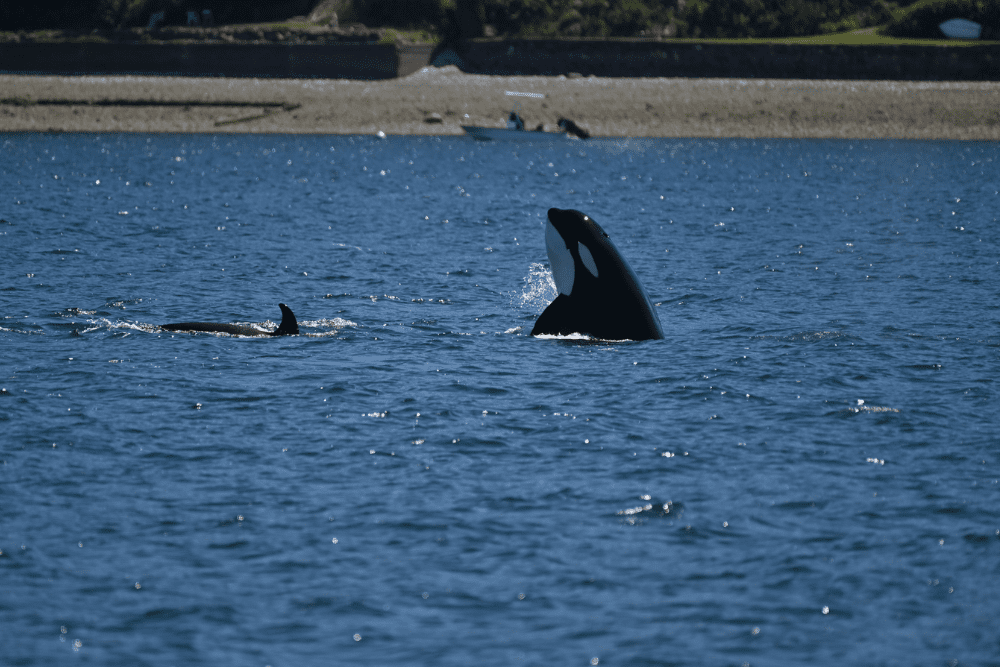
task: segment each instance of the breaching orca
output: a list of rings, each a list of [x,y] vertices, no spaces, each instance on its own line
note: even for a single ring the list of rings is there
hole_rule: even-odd
[[[663,339],[663,332],[650,301],[634,272],[602,228],[588,216],[578,211],[552,208],[548,212],[545,238],[550,265],[559,294],[538,318],[530,335],[564,335],[579,333],[603,340],[632,340]]]
[[[245,336],[271,336],[294,335],[299,334],[297,320],[291,309],[281,302],[279,306],[282,313],[282,319],[278,328],[272,332],[263,331],[253,327],[242,325],[223,323],[191,322],[174,323],[160,325],[160,328],[169,331],[224,333],[232,335]]]

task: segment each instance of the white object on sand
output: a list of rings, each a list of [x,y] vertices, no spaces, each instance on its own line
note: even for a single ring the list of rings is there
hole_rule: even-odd
[[[981,34],[982,28],[981,24],[966,19],[956,18],[940,23],[939,28],[946,37],[954,39],[968,39],[972,40],[979,39]]]

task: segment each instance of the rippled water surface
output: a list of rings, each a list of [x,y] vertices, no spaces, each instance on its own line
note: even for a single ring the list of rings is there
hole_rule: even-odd
[[[998,665],[1000,601],[1000,292],[1000,145],[993,143],[858,141],[565,141],[478,144],[466,139],[270,136],[13,134],[0,138],[0,663],[125,665]],[[531,338],[531,324],[554,294],[545,254],[543,221],[550,206],[583,210],[604,226],[643,281],[666,333],[664,341],[609,343]],[[276,324],[281,301],[298,315],[302,335],[264,339],[164,332],[155,325],[184,320]]]

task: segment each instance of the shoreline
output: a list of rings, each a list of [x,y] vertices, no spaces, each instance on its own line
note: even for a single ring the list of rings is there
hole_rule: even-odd
[[[508,76],[465,74],[451,66],[440,68],[426,67],[406,77],[376,81],[316,79],[266,79],[107,75],[99,76],[0,75],[0,132],[201,133],[366,134],[446,136],[464,135],[461,125],[500,127],[515,104],[531,129],[540,123],[553,132],[559,117],[568,117],[596,137],[943,139],[1000,141],[1000,82],[871,81],[851,80],[626,78],[546,76]],[[510,96],[506,92],[533,93],[534,97]]]

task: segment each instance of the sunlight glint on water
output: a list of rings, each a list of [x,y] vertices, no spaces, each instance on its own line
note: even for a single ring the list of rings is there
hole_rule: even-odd
[[[217,665],[707,664],[832,665],[988,664],[995,659],[1000,537],[997,389],[1000,313],[997,144],[968,142],[664,140],[477,144],[464,139],[269,136],[16,134],[0,137],[0,245],[4,311],[0,321],[0,663],[26,665],[175,663]],[[535,339],[526,334],[555,292],[545,253],[544,222],[548,207],[581,209],[600,223],[641,277],[667,338],[639,343]],[[165,332],[164,322],[215,321],[275,328],[279,301],[294,309],[303,335],[267,339]]]

